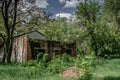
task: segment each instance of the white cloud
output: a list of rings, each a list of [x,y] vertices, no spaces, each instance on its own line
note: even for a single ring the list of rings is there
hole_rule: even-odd
[[[23,10],[27,10],[25,9],[28,8],[36,6],[39,8],[45,8],[50,4],[46,1],[48,0],[22,0],[20,6],[24,7],[23,8]]]
[[[59,13],[55,15],[56,18],[60,18],[58,17],[64,18],[64,16],[67,20],[65,21],[69,22],[73,22],[76,21],[76,16],[74,14],[66,13]]]
[[[67,1],[63,0],[59,0],[60,3],[65,3]]]
[[[35,5],[41,8],[45,8],[49,5],[47,1],[48,0],[37,0],[35,4],[37,4]]]
[[[66,3],[64,7],[65,8],[76,8],[78,5],[82,0],[69,0],[71,1],[66,1]]]
[[[70,19],[72,16],[72,14],[68,13],[59,13],[55,15],[57,16],[55,17],[64,17],[68,19]]]

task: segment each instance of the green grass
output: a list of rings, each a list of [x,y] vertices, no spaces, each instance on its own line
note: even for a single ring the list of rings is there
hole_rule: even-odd
[[[95,67],[91,70],[93,70],[93,80],[120,80],[120,59],[116,59],[106,60],[102,59],[100,60],[96,60],[95,63]]]
[[[29,67],[15,66],[10,65],[10,66],[1,65],[0,68],[0,80],[61,80],[62,78],[56,75],[50,74],[51,73],[41,72],[36,72],[38,71],[33,68],[35,67]]]
[[[41,70],[38,66],[37,68],[33,66],[30,66],[24,67],[20,65],[0,65],[0,80],[68,80],[66,79],[64,79],[58,76],[58,74],[54,74],[46,70],[47,69]],[[92,73],[93,73],[93,77],[92,80],[120,80],[120,59],[113,59],[107,60],[102,59],[98,60],[94,60],[94,62],[91,67]],[[77,79],[67,79],[69,80],[75,80]]]

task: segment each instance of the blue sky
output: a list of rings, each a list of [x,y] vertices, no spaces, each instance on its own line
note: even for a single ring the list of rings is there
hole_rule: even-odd
[[[83,0],[37,0],[36,5],[37,5],[42,8],[44,8],[46,12],[54,13],[53,14],[54,18],[55,17],[59,16],[68,18],[72,16],[72,13],[73,15],[76,9],[76,6]]]
[[[59,13],[68,13],[73,14],[75,12],[76,6],[72,6],[71,8],[71,6],[67,7],[65,7],[66,3],[65,0],[62,1],[64,2],[60,2],[60,0],[48,0],[49,5],[47,6],[46,11],[49,12],[56,14]]]

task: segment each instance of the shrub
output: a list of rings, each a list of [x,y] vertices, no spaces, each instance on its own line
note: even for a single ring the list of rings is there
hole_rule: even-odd
[[[37,64],[37,60],[30,60],[30,61],[22,63],[21,66],[25,67],[36,66]]]
[[[52,60],[49,62],[48,63],[48,67],[47,68],[50,72],[57,73],[58,73],[64,70],[68,67],[73,65],[72,61],[73,63],[73,59],[68,55],[64,53],[62,56],[58,57],[53,56]]]

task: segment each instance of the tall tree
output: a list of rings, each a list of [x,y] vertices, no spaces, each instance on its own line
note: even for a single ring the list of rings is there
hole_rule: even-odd
[[[84,27],[86,27],[86,30],[90,38],[91,46],[92,49],[96,55],[97,57],[97,52],[98,54],[97,49],[98,49],[97,42],[94,31],[95,31],[96,26],[97,28],[97,23],[99,19],[100,15],[100,7],[99,2],[92,0],[83,0],[85,1],[81,2],[77,8],[76,14],[78,19],[80,20],[81,24],[83,24]]]
[[[120,29],[120,0],[105,0],[104,3],[104,11],[105,9],[104,13],[105,11],[108,15],[109,19],[108,18],[109,22],[109,23],[114,22],[116,23],[118,29],[117,29],[116,33],[119,33]]]
[[[32,21],[31,18],[32,20],[34,16],[35,19],[33,24],[32,22],[33,26],[35,23],[36,25],[38,21],[42,20],[43,17],[40,16],[44,16],[41,14],[43,14],[41,9],[36,6],[35,3],[30,3],[32,2],[28,3],[27,1],[23,0],[0,0],[0,7],[2,15],[4,25],[1,27],[4,28],[4,34],[0,32],[0,36],[4,42],[4,50],[5,48],[4,52],[5,50],[4,55],[3,62],[10,63],[11,56],[13,44],[13,41],[16,36],[16,34],[13,33],[17,33],[17,35],[17,37],[19,33],[17,32],[20,32],[16,30],[19,29],[16,27],[20,26],[21,27],[23,26],[17,25],[19,24],[23,25],[30,24],[30,21]],[[32,1],[34,2],[37,0],[33,1],[35,0]],[[23,28],[27,28],[25,27],[23,27]]]
[[[79,36],[79,33],[80,29],[76,27],[77,26],[73,23],[71,23],[64,21],[64,18],[60,18],[62,19],[58,18],[60,19],[50,21],[48,27],[45,28],[47,29],[43,29],[44,31],[44,33],[48,39],[53,40],[59,41],[62,42],[73,42],[77,40]]]
[[[3,24],[4,26],[3,21],[3,20],[4,19],[0,18],[0,33],[3,34],[4,34],[3,29],[4,31]],[[0,41],[0,48],[3,47],[4,42],[2,41],[4,41],[2,37],[3,37],[1,34]],[[0,11],[0,17],[2,17],[1,10]]]
[[[14,30],[16,25],[17,13],[17,7],[19,0],[1,0],[2,7],[1,5],[2,16],[4,21],[4,24],[5,34],[4,36],[1,32],[0,35],[4,41],[5,45],[4,44],[5,50],[5,52],[3,61],[6,61],[6,63],[9,63],[10,61],[12,51],[13,39]]]
[[[98,2],[95,2],[98,0],[84,0],[84,2],[80,3],[80,4],[77,9],[76,14],[81,24],[86,28],[86,33],[87,31],[90,42],[90,47],[94,52],[94,54],[98,57],[100,56],[105,57],[109,57],[117,55],[120,55],[119,53],[120,51],[119,47],[120,47],[119,41],[120,43],[120,38],[118,32],[119,34],[119,30],[120,22],[119,24],[120,19],[119,14],[120,16],[120,9],[119,11],[120,7],[119,4],[120,4],[119,0],[104,0],[104,2],[102,4]]]

